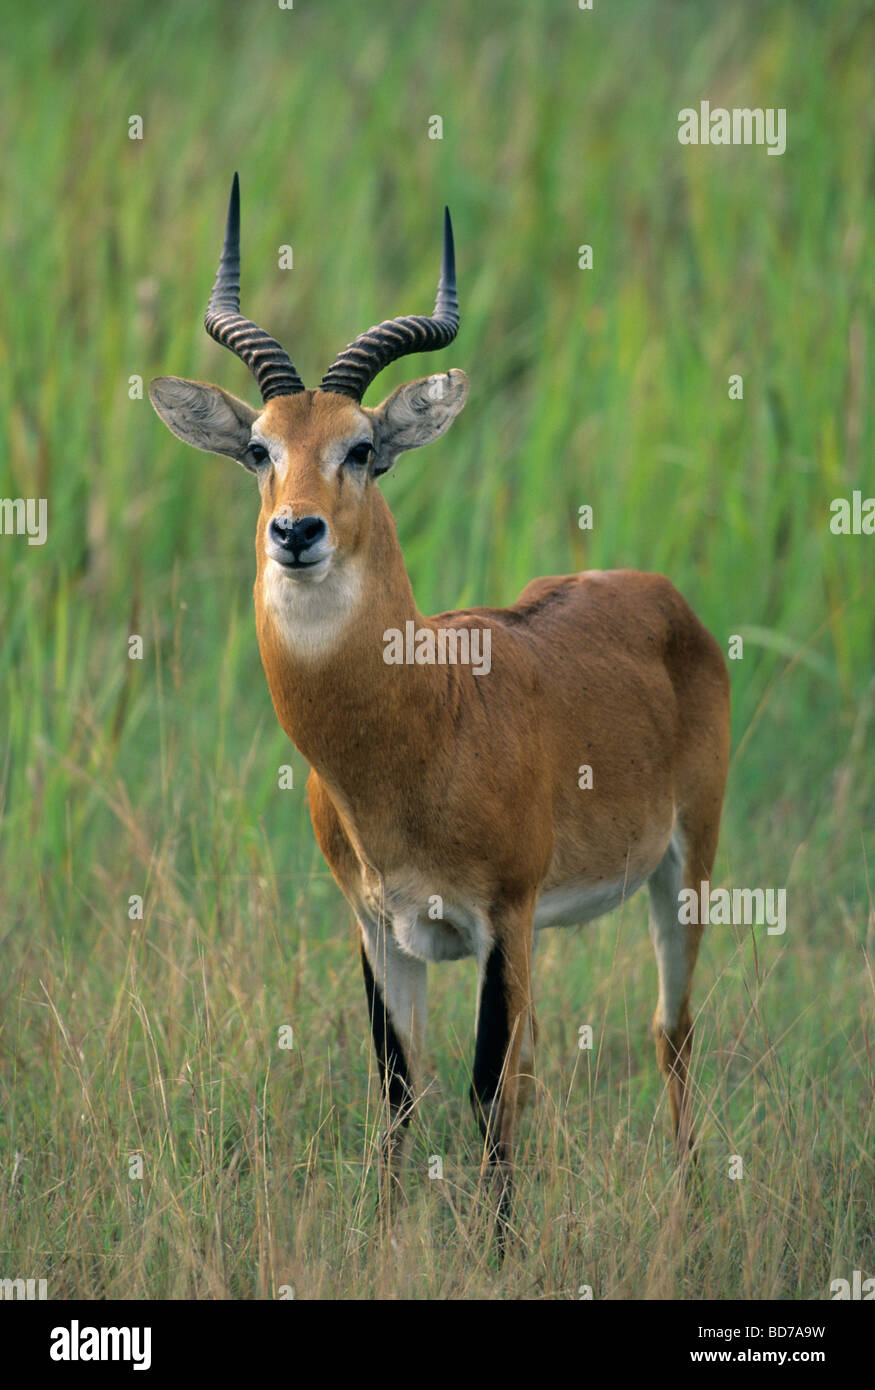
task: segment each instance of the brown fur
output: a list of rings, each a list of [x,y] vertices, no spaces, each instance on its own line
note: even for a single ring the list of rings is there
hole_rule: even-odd
[[[696,885],[711,874],[728,756],[728,683],[723,653],[667,579],[632,571],[598,572],[534,580],[509,609],[473,609],[425,618],[416,608],[390,511],[375,485],[357,499],[334,496],[309,462],[320,446],[313,436],[316,411],[297,399],[271,402],[271,426],[296,443],[300,465],[290,470],[281,493],[266,494],[258,529],[259,580],[263,567],[262,529],[280,501],[300,516],[314,511],[326,516],[348,552],[358,550],[370,582],[361,618],[329,660],[296,662],[266,614],[255,587],[260,650],[278,718],[313,769],[308,783],[316,837],[341,889],[355,902],[365,874],[387,875],[413,867],[436,883],[464,884],[470,897],[492,904],[491,923],[515,967],[510,1014],[522,1022],[530,1005],[529,972],[532,904],[537,893],[583,873],[594,882],[637,878],[665,844],[674,809],[690,844],[688,882]],[[384,629],[403,628],[407,618],[422,626],[490,625],[492,632],[492,671],[478,678],[465,666],[386,666],[382,659]],[[657,1027],[657,1055],[667,1080],[673,1125],[680,1138],[692,1028],[687,999],[680,1023],[666,1036]],[[316,401],[320,430],[327,435],[347,428],[348,402],[328,397]],[[508,1061],[508,1088],[515,1091],[523,1025],[519,1022]],[[594,768],[594,792],[579,790],[576,769],[585,762]],[[689,953],[691,977],[701,931],[691,928]],[[515,1105],[506,1106],[505,1137],[510,1146]]]
[[[425,618],[416,607],[391,513],[375,481],[330,465],[331,449],[371,424],[375,445],[394,461],[391,411],[366,409],[337,394],[307,392],[271,400],[257,419],[260,434],[284,445],[283,467],[261,478],[262,504],[257,527],[256,623],[261,656],[279,722],[312,767],[308,783],[313,831],[336,880],[356,911],[380,911],[382,884],[401,874],[483,907],[493,944],[502,950],[509,1038],[492,1156],[509,1183],[515,1119],[530,1087],[531,1049],[526,1033],[534,1024],[530,977],[534,911],[539,895],[578,880],[595,889],[618,881],[636,885],[658,865],[676,825],[686,843],[685,883],[693,887],[711,876],[728,758],[729,692],[725,662],[717,644],[667,579],[633,571],[594,572],[533,580],[510,608],[466,610]],[[295,649],[265,601],[266,527],[280,508],[294,519],[317,515],[326,520],[337,561],[364,575],[361,604],[336,644],[316,655]],[[491,672],[478,676],[466,665],[386,665],[383,632],[415,626],[491,628]],[[690,1143],[688,1078],[692,1028],[688,994],[702,929],[688,929],[687,988],[677,1022],[654,1019],[657,1056],[667,1084],[673,1127],[683,1149]],[[246,406],[224,395],[213,404],[228,428],[220,451],[234,452],[239,418],[247,432]],[[171,402],[164,415],[182,437],[187,398],[172,378],[152,396]],[[427,407],[421,394],[393,428],[405,431]],[[578,767],[593,768],[593,790],[579,789]],[[403,1019],[394,1020],[405,1047],[414,1050]]]

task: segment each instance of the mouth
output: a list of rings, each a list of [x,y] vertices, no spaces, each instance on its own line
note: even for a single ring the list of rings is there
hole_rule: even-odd
[[[297,559],[283,560],[275,559],[275,563],[280,564],[283,568],[292,569],[309,569],[322,562],[321,560],[311,561],[306,561]]]
[[[271,561],[282,571],[290,576],[297,576],[302,578],[313,579],[321,578],[328,570],[333,554],[333,550],[313,560],[288,557],[279,558],[275,555],[270,555]]]

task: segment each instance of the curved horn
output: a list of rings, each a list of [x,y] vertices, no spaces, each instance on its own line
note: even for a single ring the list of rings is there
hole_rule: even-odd
[[[322,379],[319,389],[350,396],[357,401],[361,400],[367,388],[380,371],[391,362],[410,353],[444,348],[456,337],[460,323],[456,282],[453,235],[449,211],[445,206],[441,272],[433,316],[406,316],[385,321],[360,335],[340,353]]]
[[[304,384],[283,348],[263,330],[240,314],[240,254],[239,245],[240,223],[239,180],[235,171],[230,197],[224,242],[216,278],[204,321],[207,333],[242,359],[254,374],[265,402],[275,396],[296,394],[305,390]]]

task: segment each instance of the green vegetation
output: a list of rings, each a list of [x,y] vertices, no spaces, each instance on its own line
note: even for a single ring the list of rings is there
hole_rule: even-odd
[[[257,5],[156,3],[107,10],[77,2],[6,15],[0,74],[3,201],[0,297],[0,496],[48,498],[48,544],[0,535],[0,1276],[47,1277],[50,1297],[272,1297],[286,1284],[300,1297],[574,1297],[584,1283],[599,1297],[826,1298],[831,1278],[875,1271],[872,1105],[875,537],[830,534],[830,500],[874,491],[872,381],[872,7],[866,3],[598,4],[590,15],[567,3]],[[282,340],[310,385],[354,334],[382,316],[431,308],[444,201],[456,226],[463,331],[446,355],[396,363],[370,391],[369,402],[434,364],[468,370],[472,397],[451,433],[384,481],[421,608],[510,602],[533,574],[627,565],[668,573],[723,645],[742,635],[744,659],[731,662],[734,750],[716,884],[788,887],[787,934],[711,927],[697,969],[697,1119],[703,1143],[701,1201],[678,1186],[649,1028],[657,988],[643,894],[597,925],[543,937],[536,962],[538,1099],[521,1135],[517,1246],[500,1274],[484,1250],[476,1191],[478,1147],[468,1099],[475,974],[469,961],[432,970],[427,1092],[416,1123],[408,1205],[392,1245],[374,1222],[374,1136],[380,1120],[353,925],[311,837],[303,763],[277,727],[257,652],[251,602],[256,486],[241,468],[185,449],[129,391],[129,378],[171,373],[213,379],[254,401],[254,382],[201,328],[233,169],[243,182],[243,306]],[[788,149],[680,147],[677,112],[705,97],[724,106],[787,107]],[[277,767],[293,764],[295,790],[277,790]],[[595,1051],[576,1048],[581,1023],[595,1027]],[[129,634],[143,635],[144,660],[128,660]],[[729,400],[730,374],[744,375],[744,401]],[[294,271],[277,268],[280,245],[294,246]],[[580,244],[594,246],[594,269],[577,269]],[[743,1156],[744,1179],[728,1181],[730,1154]],[[294,1049],[276,1046],[281,1024],[294,1025]],[[594,506],[594,530],[576,527],[583,503]],[[443,1156],[444,1180],[427,1180],[432,1154]],[[427,138],[431,115],[443,116],[444,140]],[[143,921],[127,917],[132,894],[144,897]],[[128,139],[130,115],[143,116],[143,140]]]

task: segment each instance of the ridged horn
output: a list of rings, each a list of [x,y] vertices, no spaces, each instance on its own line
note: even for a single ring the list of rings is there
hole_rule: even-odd
[[[231,190],[224,242],[216,278],[204,320],[206,330],[211,337],[234,352],[253,372],[265,403],[275,396],[292,395],[305,390],[304,384],[285,351],[279,343],[254,323],[240,315],[240,204],[238,175],[235,171]]]
[[[445,206],[441,271],[433,315],[401,317],[385,321],[361,334],[340,353],[322,379],[319,389],[347,395],[360,402],[369,385],[383,368],[391,362],[411,353],[444,348],[455,338],[460,324],[456,282],[453,234],[449,210]]]

